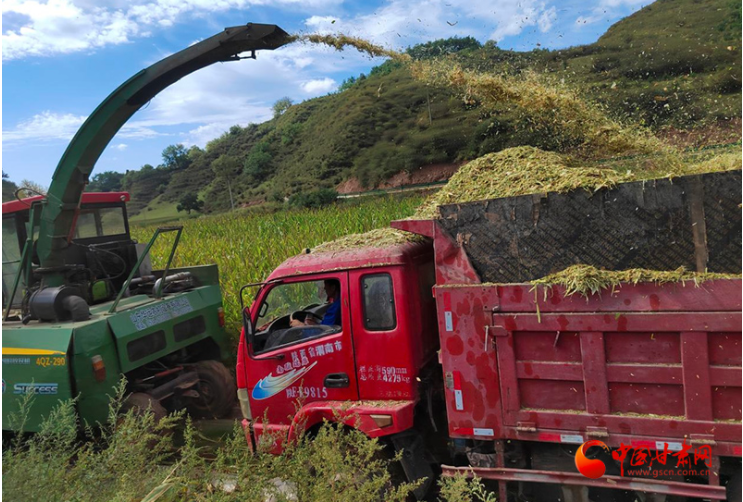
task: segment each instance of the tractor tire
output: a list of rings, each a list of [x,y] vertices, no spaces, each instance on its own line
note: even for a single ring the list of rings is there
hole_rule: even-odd
[[[129,395],[122,404],[121,411],[123,413],[127,413],[132,409],[136,415],[144,414],[149,408],[154,416],[156,423],[167,416],[167,411],[160,402],[155,400],[149,394],[141,392],[137,392]]]
[[[187,405],[188,413],[195,418],[221,418],[229,414],[233,409],[236,397],[236,385],[233,377],[228,370],[221,362],[214,360],[205,360],[197,363],[192,367],[199,377],[199,382],[196,389],[199,394],[199,398],[190,399]]]

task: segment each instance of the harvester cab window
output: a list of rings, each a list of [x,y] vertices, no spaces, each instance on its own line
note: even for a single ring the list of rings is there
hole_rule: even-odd
[[[326,291],[326,280],[317,280],[276,285],[268,294],[260,308],[254,349],[256,353],[275,349],[282,346],[335,333],[341,331],[340,316],[334,317],[325,314],[333,311],[333,303],[338,302],[335,306],[336,310],[340,305],[340,287],[337,287],[335,298],[328,298]],[[338,280],[332,280],[337,286]]]
[[[380,274],[366,275],[362,279],[364,318],[364,325],[367,330],[374,331],[388,331],[396,328],[396,319],[392,279],[390,274]]]
[[[108,207],[106,208],[90,208],[81,210],[77,222],[75,232],[75,237],[80,239],[127,234],[123,207]]]
[[[17,221],[15,217],[3,217],[2,232],[2,304],[4,308],[7,304],[8,296],[10,295],[15,277],[20,266],[21,250],[19,246],[18,235]],[[19,305],[21,301],[23,287],[21,285],[16,293],[13,303],[13,305]]]

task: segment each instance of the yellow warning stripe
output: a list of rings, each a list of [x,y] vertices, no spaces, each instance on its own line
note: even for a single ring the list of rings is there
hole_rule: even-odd
[[[3,347],[2,350],[2,355],[23,356],[37,356],[44,355],[42,356],[53,355],[65,355],[67,353],[55,350],[39,349],[25,348]]]

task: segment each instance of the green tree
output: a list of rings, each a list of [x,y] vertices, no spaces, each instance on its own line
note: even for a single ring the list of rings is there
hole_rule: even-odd
[[[18,187],[15,183],[9,180],[9,175],[3,172],[2,173],[2,202],[5,202],[15,200],[15,193]]]
[[[122,181],[125,175],[121,173],[110,171],[105,171],[95,175],[87,186],[85,191],[92,192],[114,192],[122,190]]]
[[[204,155],[205,151],[199,147],[195,145],[188,149],[188,155],[189,159],[191,162],[195,162],[199,159]]]
[[[192,210],[197,211],[201,211],[205,201],[200,200],[197,194],[193,192],[189,192],[182,196],[177,207],[177,212],[186,211],[190,215]]]
[[[280,116],[293,105],[293,101],[288,97],[283,97],[276,101],[272,107],[273,112],[274,114],[274,118],[278,118]]]
[[[408,49],[407,52],[413,59],[426,59],[451,54],[468,49],[478,49],[482,46],[478,40],[473,37],[469,36],[467,37],[453,37],[446,39],[441,39],[416,45]]]
[[[289,197],[288,204],[290,207],[299,208],[319,208],[332,203],[335,202],[338,196],[338,192],[331,188],[321,188],[313,191],[298,193]]]
[[[179,169],[184,169],[190,165],[191,160],[188,154],[188,150],[181,143],[176,145],[170,145],[165,148],[162,153],[163,165],[166,169],[172,170]]]
[[[356,77],[351,76],[343,81],[338,88],[337,92],[340,93],[354,86],[357,82],[357,81]]]
[[[244,167],[246,172],[256,180],[262,179],[270,170],[273,157],[270,151],[270,147],[267,141],[261,141],[252,147],[245,161]]]
[[[20,190],[19,195],[21,198],[37,196],[38,195],[46,195],[47,191],[46,187],[36,182],[27,179],[23,179],[19,185]]]
[[[216,177],[226,182],[228,189],[230,200],[231,209],[234,209],[234,201],[231,186],[232,180],[241,172],[242,166],[237,158],[225,155],[222,155],[212,162],[211,167]]]

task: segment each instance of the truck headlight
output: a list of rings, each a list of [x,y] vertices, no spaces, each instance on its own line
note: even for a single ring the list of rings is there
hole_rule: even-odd
[[[237,389],[237,394],[242,414],[245,419],[252,420],[249,398],[248,390],[244,388]]]

